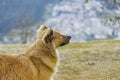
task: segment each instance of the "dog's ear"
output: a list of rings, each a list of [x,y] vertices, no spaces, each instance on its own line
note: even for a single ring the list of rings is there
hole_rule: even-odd
[[[53,34],[53,30],[52,29],[48,29],[46,33],[44,35],[42,39],[44,41],[47,43],[52,41],[54,37]]]
[[[49,28],[45,25],[41,25],[39,29],[38,30],[39,32],[44,30]]]

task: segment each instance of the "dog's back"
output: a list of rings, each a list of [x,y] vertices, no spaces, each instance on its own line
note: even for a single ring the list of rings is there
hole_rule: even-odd
[[[28,60],[23,57],[19,56],[9,55],[5,54],[4,56],[4,54],[0,54],[0,80],[34,80],[32,79],[32,75],[33,75],[31,71],[32,71],[29,64]]]

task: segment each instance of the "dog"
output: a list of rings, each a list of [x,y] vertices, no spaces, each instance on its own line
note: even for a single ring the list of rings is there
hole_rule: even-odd
[[[71,38],[71,36],[62,35],[62,34],[56,31],[49,28],[45,25],[41,25],[38,31],[37,38],[34,43],[30,46],[29,46],[27,50],[25,50],[22,54],[18,54],[14,55],[0,53],[0,80],[51,80],[53,75],[55,71],[56,66],[58,62],[58,57],[56,52],[56,48],[63,46],[69,43]]]

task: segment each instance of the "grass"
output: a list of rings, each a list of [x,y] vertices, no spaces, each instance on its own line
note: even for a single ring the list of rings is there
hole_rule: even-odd
[[[63,47],[59,48],[58,49],[60,57],[60,61],[57,72],[56,73],[54,76],[54,80],[120,80],[120,41],[118,40],[110,40],[108,41],[101,41],[83,42],[77,42],[71,43]],[[22,50],[26,48],[28,46],[22,45],[16,45],[18,46],[12,45],[8,45],[10,46],[0,46],[0,51],[8,53],[7,52],[11,53],[22,52]]]

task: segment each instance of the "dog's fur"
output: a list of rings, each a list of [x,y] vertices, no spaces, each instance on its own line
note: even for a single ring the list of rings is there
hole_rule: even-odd
[[[27,50],[22,53],[24,54],[13,55],[5,54],[1,53],[0,56],[0,80],[50,80],[52,75],[53,75],[58,59],[56,52],[56,48],[64,45],[68,43],[71,37],[63,35],[58,32],[51,29],[50,29],[44,25],[42,25],[38,31],[37,39],[36,40]]]

